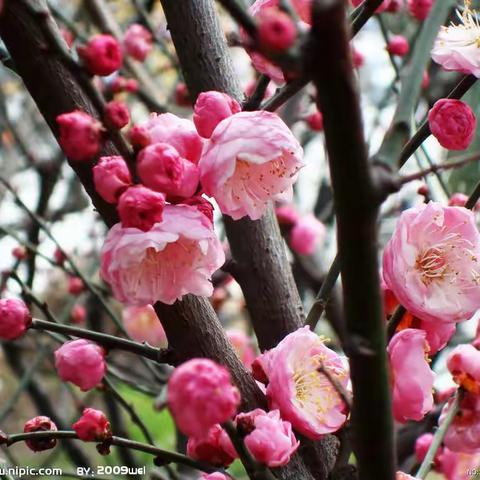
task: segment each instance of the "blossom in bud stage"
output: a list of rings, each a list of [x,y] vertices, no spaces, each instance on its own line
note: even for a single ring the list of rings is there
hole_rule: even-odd
[[[430,193],[429,188],[426,184],[421,184],[423,185],[420,185],[417,191],[417,194],[426,197],[428,197]]]
[[[107,76],[113,73],[121,68],[123,61],[123,57],[121,45],[113,36],[106,34],[98,34],[91,38],[86,45],[77,48],[78,53],[87,69],[92,75]]]
[[[185,107],[191,107],[192,103],[188,88],[185,83],[181,82],[176,85],[175,92],[175,102],[178,106]]]
[[[125,33],[123,41],[123,45],[127,54],[138,61],[143,62],[146,58],[153,48],[153,37],[149,30],[147,30],[142,24],[133,24],[128,27]]]
[[[231,329],[226,331],[227,336],[231,343],[235,351],[240,359],[247,369],[251,370],[251,366],[256,357],[252,342],[250,337],[240,330],[236,329]]]
[[[480,307],[480,268],[478,264],[480,256],[480,237],[475,222],[474,214],[469,210],[459,207],[446,207],[434,201],[408,209],[402,213],[392,237],[385,247],[383,261],[383,276],[388,288],[392,290],[399,302],[413,315],[423,320],[432,321],[456,322],[469,319]]]
[[[422,78],[422,84],[421,82],[422,89],[426,89],[429,87],[430,83],[430,76],[428,71],[424,71]]]
[[[349,376],[344,359],[332,350],[325,346],[323,340],[314,333],[310,331],[309,327],[303,327],[288,335],[274,348],[257,357],[252,367],[255,378],[259,380],[268,379],[266,393],[270,408],[279,410],[283,419],[290,422],[295,430],[312,439],[319,439],[325,434],[337,431],[345,423],[347,416],[347,408],[338,392],[326,376],[318,371],[319,367],[327,369],[331,377],[335,378],[343,387],[347,388]],[[261,372],[262,376],[257,375]]]
[[[121,222],[122,227],[139,229],[143,231],[148,231],[157,223],[161,222],[165,205],[165,196],[141,185],[136,185],[127,188],[120,196],[117,207]]]
[[[13,340],[22,336],[30,326],[32,322],[32,318],[29,310],[25,303],[22,300],[13,298],[6,298],[4,299],[0,299],[0,339],[7,340]]]
[[[425,20],[428,16],[430,12],[434,2],[434,0],[407,0],[408,8],[411,15],[418,20],[421,21]]]
[[[138,125],[134,125],[129,132],[129,140],[132,146],[137,150],[139,150],[146,147],[152,143],[152,140],[150,132],[145,126]]]
[[[60,33],[63,39],[69,48],[71,48],[75,40],[75,37],[71,30],[70,30],[66,28],[60,28]]]
[[[92,159],[99,152],[102,138],[102,134],[103,128],[100,122],[86,113],[81,111],[74,111],[57,116],[56,120],[59,127],[59,143],[67,157],[75,161],[87,161]]]
[[[17,260],[21,261],[26,259],[28,255],[27,249],[23,246],[17,246],[13,248],[12,253],[12,254]]]
[[[156,313],[152,305],[124,307],[122,314],[122,317],[124,328],[132,339],[139,342],[146,342],[153,346],[159,347],[166,344],[166,334]]]
[[[55,424],[49,417],[43,416],[37,416],[27,421],[24,426],[24,432],[26,433],[48,431],[57,431],[57,428]],[[28,439],[24,441],[26,445],[31,451],[38,452],[48,450],[54,448],[58,441],[54,438],[43,438],[41,439]]]
[[[326,234],[326,228],[314,215],[310,214],[299,219],[290,231],[289,240],[289,244],[293,251],[294,251],[300,255],[312,255],[317,247],[324,241]]]
[[[400,11],[403,7],[403,0],[392,0],[388,1],[389,0],[385,1],[386,5],[386,11],[390,13],[396,13]]]
[[[201,182],[206,194],[215,198],[222,212],[229,215],[235,220],[248,216],[253,220],[259,219],[265,211],[270,200],[283,201],[290,201],[293,194],[293,187],[298,171],[302,166],[303,150],[291,131],[276,114],[264,111],[255,111],[251,112],[240,112],[221,121],[215,129],[211,137],[206,143],[200,163]]]
[[[87,391],[97,386],[101,381],[106,373],[105,354],[103,348],[96,344],[84,339],[80,339],[67,342],[55,351],[55,366],[60,377],[64,381],[70,382],[80,387],[82,391]]]
[[[185,205],[166,205],[162,222],[155,224],[147,233],[135,228],[125,228],[118,224],[110,229],[102,250],[101,261],[101,275],[111,286],[116,298],[126,304],[141,306],[159,301],[172,305],[176,300],[189,293],[204,296],[212,295],[213,287],[210,281],[211,275],[225,262],[225,255],[221,244],[214,232],[211,222],[196,207]]]
[[[61,249],[57,248],[56,249],[54,253],[54,259],[57,264],[62,265],[66,259],[66,255],[65,254]]]
[[[170,113],[160,114],[152,113],[147,121],[140,124],[141,126],[146,128],[150,135],[151,143],[167,143],[176,149],[181,157],[197,164],[202,153],[203,145],[203,140],[196,131],[195,126],[190,120],[180,118]]]
[[[476,13],[471,11],[469,7],[465,6],[462,14],[458,13],[460,24],[458,25],[452,24],[447,27],[442,27],[437,37],[431,53],[432,59],[446,70],[451,71],[455,71],[480,77],[480,56],[478,52],[477,40],[480,35],[480,27],[476,18]]]
[[[124,127],[129,123],[130,119],[130,114],[127,106],[124,102],[120,101],[112,100],[105,106],[104,117],[105,124],[115,129],[120,129]]]
[[[358,50],[354,47],[352,47],[352,60],[354,67],[354,68],[358,69],[362,67],[364,65],[365,61],[364,55]]]
[[[470,107],[465,103],[459,100],[451,99],[439,99],[428,113],[428,122],[432,133],[443,147],[452,150],[465,150],[471,143],[475,133],[477,121],[475,115]]]
[[[72,323],[76,324],[80,324],[84,322],[86,318],[87,314],[86,310],[84,306],[80,304],[75,304],[73,308],[72,309],[70,316]]]
[[[468,196],[462,193],[458,192],[454,193],[448,200],[448,205],[451,206],[464,207],[468,200]]]
[[[295,42],[297,33],[295,24],[289,15],[278,8],[267,8],[262,10],[257,17],[258,29],[258,40],[260,47],[268,51],[277,52],[282,52],[289,49]]]
[[[101,157],[97,164],[93,167],[93,179],[96,190],[99,194],[106,202],[114,204],[117,203],[119,197],[132,183],[132,179],[127,165],[122,156],[107,156],[105,157]]]
[[[97,442],[103,442],[112,436],[111,427],[109,422],[105,415],[102,411],[91,408],[85,408],[79,420],[72,425],[73,429],[76,433],[79,439],[88,442],[92,441]]]
[[[323,129],[323,116],[321,112],[317,110],[306,117],[305,120],[312,131],[322,131]]]
[[[137,171],[140,178],[144,185],[156,191],[165,193],[170,198],[185,198],[193,196],[197,190],[200,174],[197,165],[186,159],[181,157],[177,150],[172,146],[166,143],[154,143],[141,150],[137,158]]]
[[[211,224],[213,225],[214,219],[214,208],[211,202],[205,198],[201,196],[195,196],[190,198],[182,200],[182,204],[193,206],[208,218]]]
[[[204,473],[202,473],[199,479],[200,480],[230,480],[231,477],[228,476],[220,472],[215,472],[210,474]]]
[[[202,92],[198,97],[194,107],[193,121],[198,132],[203,138],[209,138],[212,134],[216,126],[224,119],[232,115],[241,111],[241,107],[238,102],[226,94],[218,91],[209,91],[207,92]]]
[[[393,415],[397,421],[403,423],[409,420],[421,420],[433,407],[433,397],[432,392],[434,375],[424,355],[428,352],[428,346],[426,342],[426,335],[424,331],[415,329],[405,329],[394,335],[387,348],[392,375],[393,391]]]
[[[110,86],[112,93],[118,93],[126,91],[132,93],[138,92],[138,81],[135,79],[122,77],[124,76],[117,75],[115,79],[112,82]]]
[[[450,352],[447,361],[447,367],[452,375],[454,381],[465,390],[474,394],[480,394],[480,351],[476,349],[473,345],[467,344],[462,345],[459,345]]]
[[[85,286],[83,280],[79,277],[74,276],[70,276],[68,279],[68,286],[67,288],[69,293],[75,296],[79,295],[85,290]]]
[[[276,207],[275,212],[279,225],[292,226],[300,219],[300,217],[294,205],[292,204],[284,204]]]
[[[287,421],[281,420],[279,410],[273,410],[267,413],[259,408],[253,411],[245,414],[240,412],[236,419],[237,425],[246,422],[251,425],[251,430],[244,438],[245,445],[257,461],[270,467],[278,467],[286,465],[290,460],[291,457],[299,447],[300,443],[296,438],[292,430],[292,425]]]
[[[240,402],[240,394],[237,388],[232,385],[230,374],[226,368],[208,359],[197,358],[186,362],[175,369],[168,382],[168,403],[170,410],[179,429],[186,435],[201,438],[205,437],[213,425],[227,421],[235,414]]]
[[[420,463],[423,461],[429,449],[433,439],[433,434],[430,433],[426,433],[417,438],[415,445],[415,457],[417,462]],[[437,456],[442,453],[440,448],[435,457],[435,462],[437,462]]]
[[[403,57],[409,52],[410,48],[408,40],[404,36],[400,35],[394,35],[389,40],[386,48],[388,52],[392,55]]]
[[[219,424],[214,424],[208,431],[207,435],[201,438],[189,437],[187,444],[187,455],[196,460],[203,461],[215,466],[219,466],[228,467],[238,456],[232,444],[228,435],[225,431]]]

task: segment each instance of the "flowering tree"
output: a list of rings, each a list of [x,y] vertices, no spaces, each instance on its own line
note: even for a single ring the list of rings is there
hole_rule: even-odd
[[[425,479],[431,472],[449,480],[470,479],[480,462],[480,343],[471,327],[480,309],[480,238],[475,210],[480,195],[477,123],[480,29],[473,3],[448,0],[255,0],[219,0],[103,1],[5,0],[0,3],[2,54],[3,203],[17,213],[1,222],[2,246],[15,239],[1,282],[0,329],[5,362],[15,377],[0,409],[0,443],[8,466],[44,468],[59,464],[66,475],[92,478],[108,474],[145,478],[377,480]],[[38,181],[36,205],[31,206],[31,177]],[[307,207],[306,190],[316,198]],[[61,274],[65,285],[52,287]]]

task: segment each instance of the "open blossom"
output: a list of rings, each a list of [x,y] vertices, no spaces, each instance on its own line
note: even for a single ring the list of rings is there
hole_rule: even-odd
[[[289,243],[292,250],[301,255],[312,255],[317,247],[324,241],[326,234],[326,228],[314,215],[310,214],[299,219],[294,225],[290,232]]]
[[[82,111],[77,110],[57,116],[56,120],[59,127],[59,143],[66,156],[75,161],[85,161],[90,160],[99,152],[102,138],[102,126],[100,122],[86,113]]]
[[[409,312],[423,320],[453,322],[468,320],[480,306],[480,238],[472,211],[459,207],[446,207],[434,201],[408,209],[402,213],[392,237],[385,248],[383,262],[383,276],[388,287],[392,290],[399,301]]]
[[[24,433],[47,431],[57,431],[57,427],[53,421],[49,417],[43,416],[37,416],[27,421],[24,426]],[[57,443],[57,438],[44,438],[42,439],[31,439],[25,440],[25,443],[29,449],[35,452],[45,451],[51,449],[55,447]]]
[[[226,331],[227,336],[240,359],[247,369],[251,369],[251,365],[255,359],[256,355],[252,345],[252,341],[250,337],[240,330],[236,329],[231,329]]]
[[[128,27],[125,33],[123,41],[124,48],[129,55],[142,63],[151,51],[153,47],[153,36],[142,24],[133,24]]]
[[[209,430],[206,436],[202,438],[190,437],[187,443],[187,454],[194,459],[209,463],[210,465],[228,467],[238,456],[232,444],[228,435],[223,428],[218,424],[214,424]]]
[[[432,392],[434,375],[424,355],[428,350],[425,331],[414,329],[405,329],[394,335],[388,346],[388,353],[392,377],[393,389],[393,415],[396,420],[403,423],[409,420],[421,420],[433,407],[433,397]]]
[[[349,381],[349,375],[343,358],[332,350],[325,346],[323,340],[314,333],[306,326],[288,335],[274,348],[264,353],[256,359],[253,365],[253,371],[256,378],[261,381],[268,378],[267,395],[270,408],[279,410],[283,419],[290,422],[295,430],[312,439],[319,439],[325,434],[337,431],[344,423],[347,417],[347,408],[339,394],[326,376],[318,371],[321,365],[346,389]]]
[[[141,306],[159,301],[172,305],[176,300],[189,293],[207,296],[212,295],[213,287],[210,281],[211,275],[224,263],[225,257],[222,246],[206,216],[195,207],[184,205],[166,205],[162,222],[155,224],[147,233],[135,228],[123,228],[120,223],[111,228],[108,234],[102,251],[101,262],[101,275],[111,286],[116,299],[127,304]]]
[[[101,197],[107,202],[112,204],[117,203],[119,197],[132,183],[131,176],[127,165],[121,156],[103,156],[93,168],[93,177],[95,188]]]
[[[86,441],[91,441],[102,442],[112,436],[110,424],[104,413],[102,411],[91,408],[85,408],[79,420],[72,425],[73,429],[81,440]]]
[[[122,319],[124,327],[127,332],[132,339],[139,342],[146,342],[153,346],[160,346],[166,343],[166,334],[156,313],[152,305],[124,307],[122,314]]]
[[[480,27],[474,13],[466,6],[462,14],[458,13],[460,23],[458,25],[452,24],[447,27],[442,27],[437,37],[431,53],[432,59],[446,70],[451,71],[455,71],[480,77],[480,51],[478,39],[480,36]]]
[[[152,113],[147,121],[141,123],[138,127],[144,127],[150,136],[150,143],[166,143],[175,148],[181,157],[197,164],[202,153],[203,144],[203,140],[197,132],[194,124],[189,120],[180,118],[170,113],[158,114]]]
[[[0,299],[0,339],[7,340],[13,340],[22,336],[32,323],[32,318],[29,309],[23,301],[19,299],[10,298]]]
[[[78,52],[88,71],[94,75],[107,76],[120,69],[123,62],[123,55],[121,46],[117,40],[112,36],[107,34],[99,34],[94,36],[88,41],[86,45],[77,48]]]
[[[193,196],[197,190],[200,174],[197,165],[186,159],[182,158],[176,149],[171,145],[164,143],[154,143],[141,150],[137,158],[137,168],[138,174],[144,185],[156,191],[165,193],[169,198],[184,198]]]
[[[193,121],[198,132],[203,138],[209,138],[220,121],[232,115],[241,111],[241,107],[238,102],[226,94],[218,91],[208,91],[200,93],[194,107]]]
[[[62,346],[55,351],[55,366],[60,377],[64,381],[70,382],[80,387],[82,391],[87,391],[97,386],[101,381],[106,373],[105,354],[103,348],[94,343],[84,339],[79,339],[64,343]]]
[[[453,351],[450,352],[447,361],[447,367],[452,375],[455,382],[466,390],[474,394],[480,394],[480,351],[476,349],[473,345],[467,344],[457,346]]]
[[[293,191],[292,186],[296,179],[298,171],[302,165],[303,149],[284,122],[275,114],[263,111],[241,112],[227,118],[220,122],[207,142],[200,163],[201,182],[206,194],[214,197],[223,213],[227,214],[236,220],[248,215],[253,220],[259,219],[265,211],[270,200],[290,201]]]
[[[213,425],[227,421],[235,414],[240,401],[240,394],[237,388],[232,385],[230,374],[226,368],[208,359],[197,358],[186,362],[176,368],[168,382],[168,405],[178,427],[184,434],[198,438],[205,437]]]
[[[290,460],[291,457],[298,448],[300,443],[296,438],[292,430],[292,425],[287,421],[282,420],[278,410],[273,410],[268,413],[260,409],[247,413],[240,413],[236,418],[237,425],[243,432],[247,434],[244,439],[245,444],[254,457],[257,461],[270,467],[278,467],[286,465]]]
[[[452,150],[465,150],[471,143],[475,133],[477,123],[475,115],[470,107],[465,103],[459,100],[443,98],[437,101],[429,112],[428,117],[429,126],[432,133],[443,147]]]

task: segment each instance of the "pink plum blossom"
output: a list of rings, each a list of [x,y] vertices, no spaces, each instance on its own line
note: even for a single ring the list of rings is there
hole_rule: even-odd
[[[291,249],[300,255],[312,255],[315,251],[315,249],[323,243],[326,235],[326,228],[312,213],[299,219],[297,223],[293,227],[290,232],[289,238],[289,242]]]
[[[64,343],[62,346],[55,351],[55,366],[60,377],[64,381],[70,382],[80,387],[82,391],[87,391],[97,386],[101,381],[106,373],[105,354],[103,348],[94,343],[84,339],[79,339]]]
[[[118,224],[110,229],[103,247],[101,258],[101,275],[111,286],[115,297],[125,304],[141,306],[159,301],[170,305],[188,293],[207,296],[212,295],[213,287],[210,281],[211,275],[224,263],[225,257],[223,249],[208,218],[195,207],[184,205],[166,205],[162,222],[156,224],[147,232],[134,228],[125,228]]]
[[[316,111],[308,115],[305,119],[307,123],[311,130],[316,131],[318,132],[323,130],[323,116],[321,112],[317,110]]]
[[[175,96],[174,96],[176,104],[181,107],[191,107],[192,103],[189,91],[187,85],[183,82],[181,82],[176,85],[175,92]]]
[[[130,130],[128,135],[129,137],[129,141],[136,151],[146,147],[152,143],[152,138],[149,130],[146,126],[142,125],[134,125]]]
[[[455,382],[469,392],[476,394],[480,394],[480,351],[476,349],[473,345],[466,344],[456,346],[450,353],[447,360],[447,367],[452,375]]]
[[[203,138],[209,138],[220,121],[232,115],[241,111],[241,107],[238,102],[226,94],[218,91],[209,91],[200,93],[194,107],[193,121],[198,132]]]
[[[433,407],[433,397],[432,392],[434,375],[425,357],[428,347],[426,340],[426,335],[424,331],[415,329],[405,329],[394,335],[387,348],[389,358],[393,388],[393,415],[397,421],[403,423],[409,420],[421,420]]]
[[[413,315],[423,320],[430,321],[458,322],[469,319],[480,306],[480,278],[478,260],[480,256],[480,237],[475,222],[474,214],[465,208],[457,207],[446,207],[434,201],[408,209],[402,213],[392,237],[385,248],[383,260],[383,275],[388,288],[392,290],[400,303]]]
[[[428,16],[433,6],[434,0],[407,0],[408,8],[411,15],[418,20],[421,21],[425,20]]]
[[[214,424],[209,430],[206,436],[201,438],[189,437],[187,444],[187,454],[194,459],[209,463],[210,465],[228,467],[238,456],[232,444],[228,435],[223,428],[218,424]]]
[[[227,421],[235,414],[240,402],[240,394],[237,388],[232,385],[230,374],[226,368],[208,359],[197,358],[186,362],[175,369],[168,383],[168,405],[178,427],[184,434],[198,438],[206,437],[210,429],[213,425]]]
[[[93,75],[108,76],[121,68],[123,61],[123,55],[121,46],[117,40],[112,36],[107,34],[99,34],[94,36],[88,41],[86,45],[77,48],[78,53],[88,71]]]
[[[276,114],[264,111],[255,111],[251,112],[240,112],[221,121],[215,129],[211,137],[206,143],[202,158],[199,162],[202,185],[206,194],[215,198],[222,212],[229,215],[236,220],[248,215],[253,220],[259,219],[265,211],[270,200],[287,201],[291,199],[293,190],[292,186],[296,179],[298,170],[302,167],[303,150],[291,131]]]
[[[77,296],[81,294],[81,293],[85,291],[85,285],[83,281],[80,277],[76,276],[69,276],[68,279],[68,283],[67,288],[69,293],[75,296]]]
[[[279,224],[291,227],[297,223],[300,217],[294,205],[292,204],[284,204],[275,208],[275,213]]]
[[[142,63],[151,51],[153,47],[153,37],[149,30],[147,30],[142,24],[132,24],[127,29],[124,36],[123,43],[126,53]]]
[[[199,211],[206,216],[206,217],[210,222],[213,226],[214,216],[214,208],[211,202],[202,196],[194,196],[187,199],[182,200],[182,204],[193,206]]]
[[[130,115],[128,107],[125,103],[121,101],[113,100],[108,103],[105,107],[104,116],[104,123],[114,129],[121,129],[127,125],[130,121]]]
[[[81,304],[78,303],[74,305],[70,314],[70,318],[73,324],[80,324],[84,322],[87,316],[87,312],[85,307]]]
[[[343,358],[332,350],[325,346],[323,340],[314,333],[306,326],[288,335],[274,348],[264,353],[256,359],[252,367],[255,377],[261,381],[267,379],[267,398],[271,409],[278,409],[283,419],[290,422],[295,430],[312,439],[319,439],[325,434],[337,431],[344,423],[347,417],[347,408],[338,392],[332,385],[326,376],[317,370],[322,365],[345,389],[349,381],[349,375]]]
[[[246,335],[243,331],[236,329],[231,329],[226,331],[227,336],[240,359],[246,368],[250,370],[252,364],[255,359],[256,355],[252,345],[252,341],[250,337]]]
[[[408,40],[402,35],[394,35],[389,39],[387,46],[387,51],[392,55],[398,56],[402,57],[408,54],[410,48]]]
[[[57,431],[57,426],[49,417],[43,416],[37,416],[27,421],[24,425],[24,432],[26,433],[48,431],[52,432]],[[38,452],[48,450],[54,448],[57,443],[57,438],[51,438],[33,439],[29,439],[25,440],[25,443],[28,448],[34,452]]]
[[[241,412],[236,418],[237,427],[243,424],[249,425],[247,429],[240,427],[247,434],[244,439],[245,444],[254,457],[257,461],[270,467],[277,467],[286,465],[301,443],[295,437],[290,422],[281,420],[279,410],[273,410],[267,413],[259,408],[253,411],[245,414]]]
[[[262,10],[257,16],[258,30],[258,41],[261,48],[270,51],[278,53],[289,49],[295,43],[297,32],[295,24],[289,15],[278,8],[271,7]]]
[[[182,158],[176,149],[171,145],[164,143],[154,143],[141,150],[137,158],[137,172],[144,185],[156,191],[165,193],[170,198],[184,198],[193,196],[197,190],[200,174],[197,165],[186,159]]]
[[[101,197],[106,201],[113,204],[117,203],[119,197],[132,183],[132,179],[127,165],[121,156],[106,156],[101,158],[93,168],[93,177],[95,188]]]
[[[143,127],[150,136],[150,143],[166,143],[175,148],[181,157],[197,164],[202,153],[203,144],[203,140],[197,132],[195,126],[192,121],[180,118],[170,113],[158,114],[152,113],[147,121],[139,124],[139,127]]]
[[[73,430],[75,431],[79,439],[87,442],[91,441],[102,442],[111,437],[112,435],[110,424],[104,413],[102,411],[91,408],[85,408],[79,420],[72,425]]]
[[[475,115],[470,107],[465,103],[459,100],[443,98],[437,101],[429,112],[428,117],[428,122],[432,133],[442,146],[451,150],[464,150],[472,143],[475,132],[477,123]]]
[[[133,306],[124,308],[122,314],[122,319],[124,328],[132,339],[139,342],[146,342],[153,346],[160,346],[166,344],[166,334],[156,313],[152,305],[146,305],[144,306]]]
[[[468,200],[468,196],[462,193],[458,192],[457,192],[453,194],[452,194],[448,201],[448,205],[451,206],[455,206],[464,207]]]
[[[200,480],[229,480],[232,478],[220,472],[215,472],[210,474],[204,473],[202,473],[199,479]]]
[[[29,310],[25,303],[21,299],[11,298],[5,298],[0,300],[0,339],[7,340],[13,340],[23,336],[26,331],[30,326],[32,322],[32,318]]]

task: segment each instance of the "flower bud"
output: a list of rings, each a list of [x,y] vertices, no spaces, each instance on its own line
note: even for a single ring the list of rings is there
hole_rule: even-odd
[[[433,5],[433,0],[407,0],[409,11],[411,15],[420,21],[424,21],[428,16],[430,12]]]
[[[112,128],[116,129],[120,129],[124,127],[129,123],[130,119],[130,114],[127,106],[124,102],[115,100],[110,102],[105,106],[104,117],[104,121],[106,125]]]
[[[68,292],[73,295],[76,296],[80,295],[85,289],[85,286],[82,279],[79,277],[73,276],[68,278]]]
[[[448,200],[448,205],[451,206],[464,207],[468,200],[468,196],[462,193],[458,192],[454,193]]]
[[[48,431],[57,431],[57,428],[54,422],[49,418],[45,416],[38,416],[31,419],[25,423],[24,428],[25,433]],[[45,451],[54,448],[58,441],[54,438],[43,438],[41,439],[31,439],[25,440],[26,446],[35,452]]]
[[[323,129],[323,116],[321,112],[317,111],[315,111],[307,116],[305,119],[309,127],[314,131],[322,131]]]
[[[124,76],[117,75],[110,85],[112,93],[120,93],[126,91],[131,93],[135,93],[138,89],[138,81],[135,79],[122,77]]]
[[[128,55],[142,63],[151,51],[153,47],[153,38],[151,33],[143,26],[139,24],[133,24],[128,27],[124,37],[123,44]]]
[[[148,146],[152,141],[151,135],[149,131],[146,127],[139,125],[134,125],[129,132],[129,139],[131,144],[135,150],[139,150]]]
[[[59,127],[59,142],[66,156],[75,161],[85,161],[90,160],[97,154],[100,149],[103,128],[100,122],[86,113],[81,111],[74,111],[57,116],[56,120]]]
[[[93,75],[107,76],[120,69],[123,62],[123,56],[121,47],[119,43],[113,36],[106,34],[99,34],[92,37],[85,46],[77,48],[78,53],[88,71]]]
[[[79,304],[75,304],[73,308],[72,309],[70,316],[72,323],[76,324],[80,324],[84,322],[86,318],[87,313],[85,308],[83,305]]]
[[[72,425],[73,429],[76,433],[79,439],[87,442],[91,441],[98,442],[103,442],[112,436],[110,423],[102,411],[91,408],[87,408],[83,410],[82,415],[79,420]]]
[[[480,351],[470,344],[462,344],[454,348],[447,358],[447,367],[451,374],[452,374],[453,380],[465,390],[476,395],[480,394]]]
[[[60,249],[58,248],[57,247],[54,253],[54,259],[57,264],[62,265],[66,259],[65,253]]]
[[[212,204],[205,198],[201,196],[195,196],[187,199],[182,200],[182,204],[195,206],[197,209],[207,217],[211,224],[213,224],[214,218],[214,208]]]
[[[365,60],[364,56],[360,51],[353,47],[352,50],[352,60],[354,67],[354,68],[358,69],[364,66]]]
[[[32,322],[31,314],[25,303],[21,299],[7,298],[5,299],[0,299],[0,339],[9,340],[13,340],[22,336],[30,326]]]
[[[275,209],[275,213],[277,217],[278,223],[285,226],[292,226],[297,223],[300,217],[294,205],[290,204],[285,204],[280,206]]]
[[[326,230],[324,225],[311,214],[300,219],[293,227],[290,233],[290,246],[295,252],[301,255],[310,255],[314,253],[317,246],[323,242],[326,234]]]
[[[271,7],[262,10],[257,17],[258,23],[258,40],[261,47],[267,50],[275,52],[281,52],[290,48],[295,42],[297,33],[295,24],[289,15],[277,8]]]
[[[27,249],[23,246],[19,245],[19,246],[14,247],[12,251],[12,255],[18,260],[21,261],[26,259],[28,255]]]
[[[108,157],[101,157],[98,163],[93,168],[93,177],[95,188],[99,194],[106,202],[114,204],[117,203],[119,197],[132,183],[131,176],[127,165],[121,156],[110,156]]]
[[[181,82],[176,85],[175,92],[175,104],[181,107],[191,107],[192,103],[188,88],[185,83]]]
[[[408,41],[404,36],[400,35],[393,35],[388,42],[386,49],[390,54],[402,57],[406,55],[409,51],[410,47]]]

